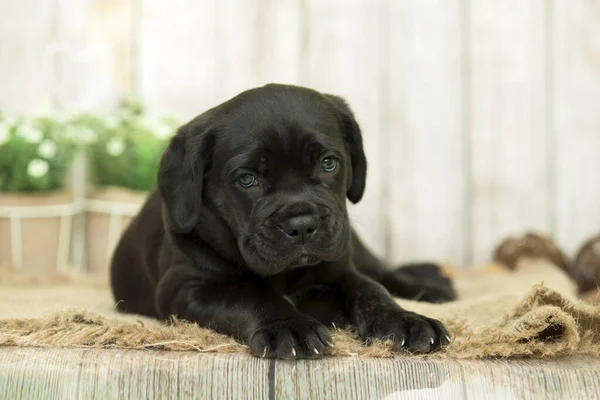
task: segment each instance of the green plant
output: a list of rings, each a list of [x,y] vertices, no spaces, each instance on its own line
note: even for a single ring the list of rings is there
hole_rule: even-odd
[[[75,138],[66,134],[67,125],[62,121],[48,117],[10,119],[0,116],[0,192],[37,192],[57,190],[63,187],[72,162],[73,157],[77,149],[77,142]]]
[[[152,119],[146,117],[140,103],[129,100],[121,102],[114,117],[107,118],[92,114],[81,114],[64,121],[49,117],[8,119],[0,115],[0,192],[37,192],[61,189],[64,185],[75,153],[80,147],[85,146],[92,183],[97,186],[118,186],[141,191],[148,191],[154,187],[160,158],[177,126],[176,121],[170,118]]]
[[[140,191],[149,191],[156,185],[157,171],[161,156],[177,126],[173,119],[165,118],[154,120],[145,117],[143,108],[139,103],[129,100],[122,102],[115,117],[111,118],[103,118],[89,114],[76,117],[73,121],[73,125],[81,129],[89,131],[93,139],[87,147],[90,175],[93,184],[100,187],[113,186],[118,186]]]

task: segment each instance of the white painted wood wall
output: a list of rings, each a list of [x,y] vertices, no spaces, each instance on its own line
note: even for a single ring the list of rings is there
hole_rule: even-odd
[[[185,120],[249,87],[275,82],[300,84],[347,97],[363,126],[370,167],[367,195],[362,203],[352,209],[352,220],[372,248],[396,262],[418,259],[439,259],[467,267],[487,261],[493,245],[506,235],[531,228],[553,233],[567,251],[574,251],[585,238],[600,230],[600,1],[594,0],[206,0],[0,0],[0,108],[8,113],[109,109],[119,94],[134,94],[146,102],[152,112],[171,113]]]

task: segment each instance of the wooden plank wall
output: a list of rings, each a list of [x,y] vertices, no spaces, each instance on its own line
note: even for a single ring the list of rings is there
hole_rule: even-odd
[[[530,228],[553,233],[567,250],[574,251],[583,240],[600,229],[600,156],[600,3],[587,0],[522,1],[456,0],[189,0],[24,0],[0,2],[0,109],[8,114],[89,109],[109,110],[120,94],[134,95],[145,101],[152,113],[169,113],[185,120],[247,88],[273,81],[305,85],[348,98],[363,128],[370,165],[368,188],[364,201],[351,209],[351,218],[361,235],[376,252],[394,262],[434,258],[466,267],[486,262],[492,248],[503,236]]]
[[[390,1],[386,24],[389,28],[387,55],[388,82],[385,86],[386,110],[386,142],[390,144],[386,156],[388,162],[387,173],[384,177],[389,193],[385,210],[388,220],[390,258],[395,261],[414,260],[433,258],[459,262],[468,257],[467,193],[465,161],[467,157],[463,116],[464,111],[462,69],[463,46],[461,31],[462,16],[460,0],[412,0],[408,1]]]
[[[555,228],[559,239],[573,252],[580,245],[581,239],[600,231],[600,178],[598,172],[600,168],[599,152],[600,148],[600,3],[596,1],[584,1],[554,0],[554,9],[548,14],[552,25],[552,52],[549,58],[552,69],[551,83],[553,87],[553,92],[549,100],[552,108],[552,135],[556,150],[554,159],[555,183]]]
[[[545,232],[549,231],[548,194],[548,156],[546,120],[546,68],[545,7],[548,2],[541,0],[505,0],[500,2],[494,1],[473,1],[467,12],[466,23],[469,34],[469,53],[467,62],[470,73],[469,96],[469,138],[471,149],[471,196],[472,217],[470,223],[472,252],[476,262],[484,260],[489,254],[490,248],[498,242],[499,238],[527,227]]]

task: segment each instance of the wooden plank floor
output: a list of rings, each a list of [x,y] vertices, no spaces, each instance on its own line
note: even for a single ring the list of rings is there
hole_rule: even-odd
[[[78,349],[54,349],[5,347],[0,349],[0,399],[176,399],[180,398],[211,399],[492,399],[597,399],[600,392],[600,358],[574,358],[551,361],[545,360],[478,360],[468,361],[409,359],[332,358],[316,361],[285,362],[260,359],[244,355],[206,354],[182,352]]]

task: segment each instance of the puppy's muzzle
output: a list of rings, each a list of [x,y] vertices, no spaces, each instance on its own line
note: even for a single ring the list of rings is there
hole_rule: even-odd
[[[290,244],[302,244],[310,242],[316,238],[320,228],[321,218],[321,214],[318,207],[314,203],[305,201],[296,201],[287,204],[278,211],[277,216],[278,223],[276,225],[284,241]]]
[[[317,215],[313,214],[306,214],[302,215],[294,216],[285,219],[279,226],[282,231],[285,235],[287,240],[293,243],[305,243],[311,241],[319,228],[319,219]]]

